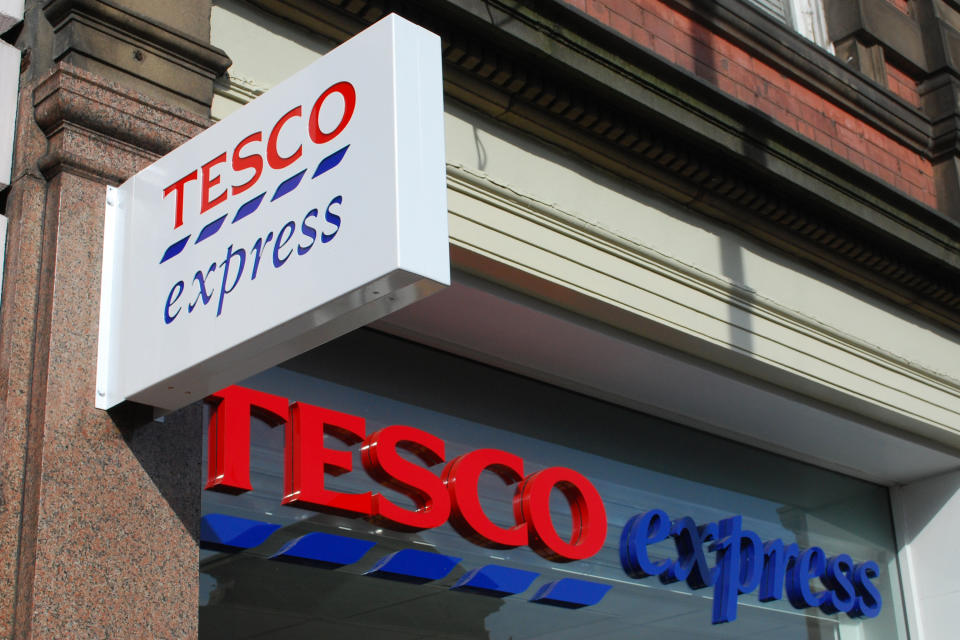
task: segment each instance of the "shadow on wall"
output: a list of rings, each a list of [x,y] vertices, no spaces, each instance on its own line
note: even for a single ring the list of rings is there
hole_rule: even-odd
[[[487,151],[480,137],[478,129],[476,125],[472,126],[477,155],[477,169],[482,172],[486,171],[487,163]]]
[[[739,289],[738,294],[729,298],[729,342],[736,348],[750,354],[754,353],[752,318],[755,298],[746,281],[742,247],[728,237],[720,237],[719,246],[722,273]],[[694,75],[719,88],[718,65],[728,63],[718,58],[712,42],[716,37],[711,27],[716,9],[715,3],[704,3],[700,5],[702,19],[708,27],[702,34],[689,34],[691,52],[695,60]],[[765,167],[768,159],[762,149],[765,145],[765,138],[756,125],[756,120],[743,121],[747,140],[756,142],[745,144],[743,151],[752,162]],[[753,109],[756,119],[766,118],[765,114]]]
[[[152,408],[127,402],[109,411],[110,415],[131,451],[167,503],[194,540],[198,542],[200,525],[200,499],[202,487],[203,413],[202,404],[198,402],[163,417],[161,421],[153,421]]]
[[[743,351],[750,354],[754,353],[752,318],[752,310],[755,306],[755,297],[751,290],[747,289],[742,247],[728,236],[719,236],[719,243],[721,267],[722,273],[738,288],[738,295],[728,297],[729,313],[728,321],[730,344]]]

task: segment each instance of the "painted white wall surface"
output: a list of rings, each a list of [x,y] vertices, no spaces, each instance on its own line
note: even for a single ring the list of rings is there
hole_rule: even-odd
[[[230,39],[235,42],[257,42],[258,46],[238,47],[231,51],[232,65],[228,71],[229,84],[217,81],[211,112],[215,119],[220,120],[238,107],[237,100],[248,101],[277,84],[296,71],[310,64],[335,47],[335,43],[327,41],[288,22],[271,17],[265,21],[266,14],[250,5],[232,0],[216,0],[211,8],[211,33],[230,34]],[[284,61],[283,70],[278,70],[277,59]],[[260,43],[267,43],[268,56]]]
[[[958,637],[957,625],[960,608],[960,554],[957,549],[960,526],[960,471],[955,471],[912,483],[892,490],[894,514],[903,564],[910,569],[904,573],[904,593],[907,604],[912,638],[926,640],[953,640]]]
[[[7,43],[0,41],[0,190],[6,188],[11,183],[11,175],[19,77],[20,51]]]
[[[960,385],[955,364],[960,356],[960,345],[952,333],[894,304],[810,266],[763,243],[587,163],[448,100],[446,129],[451,243],[546,279],[632,317],[618,326],[727,367],[893,426],[934,438],[946,436],[956,448],[960,432]],[[613,314],[594,318],[611,323]]]
[[[21,21],[23,17],[24,5],[24,0],[0,0],[0,33],[3,33]]]
[[[769,300],[799,312],[829,326],[945,374],[955,375],[960,346],[951,333],[898,307],[794,259],[754,239],[658,195],[649,192],[547,144],[528,138],[501,124],[454,104],[447,104],[447,162],[484,177],[520,195],[567,213],[589,225],[733,283],[758,301]]]

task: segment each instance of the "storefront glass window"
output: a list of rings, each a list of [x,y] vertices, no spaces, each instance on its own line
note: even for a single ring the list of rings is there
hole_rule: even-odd
[[[254,417],[251,422],[251,490],[235,495],[205,490],[202,501],[203,516],[240,518],[275,525],[250,548],[240,549],[205,543],[200,556],[200,639],[355,637],[403,639],[426,638],[648,638],[688,640],[697,638],[890,639],[906,637],[887,489],[373,332],[359,331],[245,382],[246,387],[364,418],[367,435],[390,425],[411,425],[444,441],[446,462],[477,449],[495,448],[522,457],[525,476],[553,467],[569,468],[586,477],[602,498],[608,528],[600,551],[582,560],[556,563],[525,546],[492,549],[470,542],[449,523],[417,532],[402,532],[367,520],[280,505],[284,490],[284,431]],[[621,534],[632,517],[653,510],[706,525],[740,515],[743,530],[755,532],[760,540],[822,548],[826,559],[847,553],[855,564],[876,563],[878,575],[870,580],[883,599],[879,616],[855,618],[792,605],[786,591],[780,599],[760,603],[757,589],[737,597],[736,620],[712,625],[714,588],[628,576],[621,555]],[[372,479],[361,463],[360,447],[326,435],[327,447],[351,451],[353,470],[338,476],[325,475],[325,489],[347,493],[377,492],[401,508],[415,509],[412,499]],[[341,539],[368,543],[358,560],[341,564],[276,555],[290,542],[311,533],[327,533],[326,543]],[[409,549],[449,557],[453,568],[436,580],[391,574],[365,575],[381,566],[384,557]],[[504,530],[514,525],[514,485],[489,470],[481,474],[477,492],[485,515]],[[522,590],[514,594],[493,593],[483,588],[451,589],[472,572],[490,565],[507,568],[505,581]],[[561,539],[570,541],[576,519],[561,489],[549,492],[551,521]],[[677,541],[669,537],[646,547],[651,563],[678,559]],[[557,601],[533,601],[543,586],[572,578],[556,589]],[[600,600],[586,606],[572,600],[591,597],[589,585],[599,585]],[[702,548],[709,567],[717,561],[707,542]],[[814,597],[825,588],[819,580],[807,581]],[[422,467],[422,458],[406,452],[400,455]],[[587,591],[565,593],[566,586],[585,586]],[[444,463],[429,468],[439,475]]]

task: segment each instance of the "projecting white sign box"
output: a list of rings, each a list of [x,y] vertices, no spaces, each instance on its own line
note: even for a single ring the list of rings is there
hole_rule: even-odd
[[[127,399],[165,409],[175,409],[367,323],[449,284],[440,42],[438,37],[396,16],[389,16],[130,179],[117,189],[108,191],[96,406],[107,409]]]

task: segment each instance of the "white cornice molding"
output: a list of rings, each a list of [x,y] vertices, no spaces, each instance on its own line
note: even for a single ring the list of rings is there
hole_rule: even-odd
[[[255,99],[267,91],[270,87],[264,87],[247,78],[229,73],[215,80],[214,89],[215,94],[228,99],[239,104],[244,105]]]
[[[721,277],[707,273],[550,205],[526,196],[462,167],[447,165],[451,245],[565,290],[564,300],[552,299],[547,285],[540,291],[523,290],[544,300],[647,338],[655,326],[659,340],[683,351],[898,428],[960,448],[960,381],[950,375],[931,369],[827,325]],[[732,340],[731,335],[742,335],[746,340]]]

